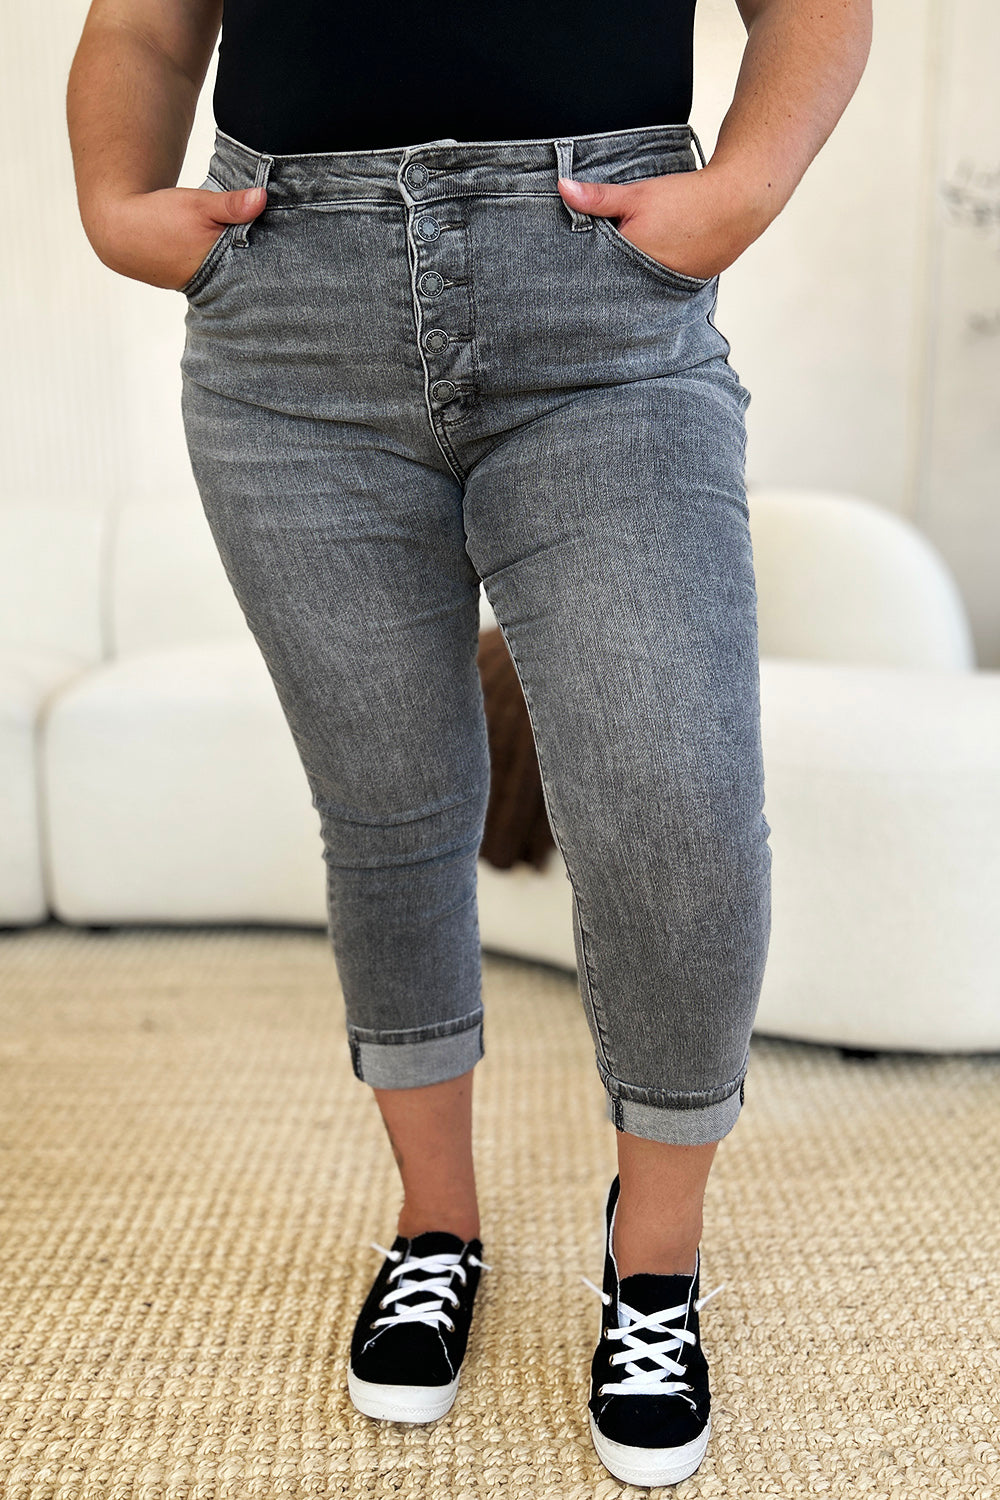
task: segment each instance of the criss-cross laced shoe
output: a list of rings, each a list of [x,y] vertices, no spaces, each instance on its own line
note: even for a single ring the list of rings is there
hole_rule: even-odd
[[[711,1428],[708,1364],[700,1343],[699,1310],[722,1286],[699,1299],[700,1249],[693,1275],[633,1274],[620,1281],[612,1247],[615,1211],[621,1187],[617,1175],[609,1192],[606,1213],[604,1290],[581,1278],[605,1303],[601,1336],[592,1360],[589,1417],[592,1440],[603,1465],[619,1480],[638,1486],[676,1484],[695,1472],[706,1453]]]
[[[458,1236],[442,1231],[429,1231],[411,1238],[397,1236],[390,1250],[373,1241],[371,1246],[386,1257],[362,1308],[353,1333],[348,1370],[348,1391],[356,1408],[369,1417],[411,1423],[435,1422],[449,1410],[456,1399],[481,1270],[492,1269],[479,1258],[483,1246],[478,1238],[464,1243]]]

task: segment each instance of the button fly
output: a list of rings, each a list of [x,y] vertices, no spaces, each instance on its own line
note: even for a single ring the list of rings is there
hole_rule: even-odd
[[[413,287],[415,348],[426,378],[427,416],[436,429],[470,410],[477,397],[477,369],[472,347],[475,331],[470,293],[469,240],[468,226],[460,201],[441,196],[425,206],[411,204],[406,235],[411,245],[411,263],[416,262]],[[435,191],[440,174],[415,162],[404,165],[399,181],[409,184],[408,166],[422,167],[432,185],[427,195]]]
[[[429,171],[422,163],[414,162],[409,165],[404,172],[404,179],[409,187],[416,188],[424,187],[429,178]]]

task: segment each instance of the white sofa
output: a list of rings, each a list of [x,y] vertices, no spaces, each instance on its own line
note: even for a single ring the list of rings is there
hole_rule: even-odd
[[[39,782],[39,727],[52,696],[100,661],[105,653],[102,625],[103,568],[108,537],[106,512],[85,506],[41,506],[11,501],[0,509],[0,925],[23,926],[46,920],[50,908],[43,804]]]
[[[750,498],[760,612],[762,722],[766,815],[772,828],[772,937],[757,1023],[760,1032],[861,1047],[972,1051],[1000,1048],[1000,672],[976,670],[968,624],[956,589],[938,555],[914,528],[883,510],[844,497],[774,492]]]
[[[984,1051],[1000,1044],[1000,673],[976,670],[964,608],[942,561],[915,527],[852,496],[756,490],[750,498],[759,608],[766,804],[773,854],[772,938],[757,1024],[760,1032],[861,1048]],[[272,684],[226,579],[197,501],[128,504],[110,519],[49,519],[54,567],[36,521],[8,505],[3,524],[23,567],[23,625],[12,631],[4,609],[3,722],[14,726],[0,745],[0,796],[18,805],[0,863],[0,920],[14,926],[53,916],[67,923],[326,923],[318,817]],[[484,947],[574,968],[568,880],[557,854],[545,871],[480,869],[480,919]]]

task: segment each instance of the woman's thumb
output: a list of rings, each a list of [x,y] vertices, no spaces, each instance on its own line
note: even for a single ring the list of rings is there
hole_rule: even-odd
[[[579,180],[561,177],[557,181],[559,192],[567,204],[578,211],[599,216],[619,216],[626,212],[631,194],[630,186],[626,185]]]
[[[266,202],[266,191],[262,186],[243,190],[233,190],[227,193],[227,209],[230,213],[232,222],[246,222],[255,217],[261,212]]]

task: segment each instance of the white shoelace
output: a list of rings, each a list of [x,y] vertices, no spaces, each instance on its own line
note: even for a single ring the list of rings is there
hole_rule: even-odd
[[[418,1291],[429,1294],[433,1300],[398,1307],[389,1315],[375,1320],[373,1327],[388,1326],[411,1322],[421,1322],[433,1328],[443,1325],[453,1332],[455,1325],[444,1308],[444,1299],[449,1298],[453,1306],[458,1306],[460,1300],[451,1285],[452,1277],[458,1272],[464,1286],[467,1279],[464,1266],[459,1265],[461,1254],[453,1252],[403,1258],[402,1252],[387,1249],[376,1242],[370,1242],[372,1247],[393,1261],[403,1261],[389,1274],[390,1281],[399,1277],[399,1284],[382,1299],[378,1306],[383,1308]],[[493,1269],[470,1252],[467,1260],[485,1270]],[[421,1280],[412,1280],[414,1270],[430,1273]]]
[[[686,1317],[687,1302],[643,1316],[621,1301],[620,1309],[629,1321],[617,1329],[607,1325],[603,1331],[607,1338],[620,1338],[628,1347],[610,1357],[610,1365],[624,1364],[629,1376],[620,1382],[602,1384],[597,1394],[681,1394],[693,1408],[695,1404],[683,1393],[692,1389],[688,1382],[667,1379],[668,1376],[684,1376],[687,1366],[670,1357],[671,1353],[696,1342],[695,1334],[689,1329],[669,1326],[670,1320]],[[608,1305],[614,1299],[586,1277],[580,1279]],[[694,1306],[699,1312],[709,1299],[725,1288],[724,1283],[694,1302]],[[637,1336],[644,1331],[670,1335],[657,1342]],[[658,1368],[650,1370],[639,1368],[639,1358],[652,1360]]]

